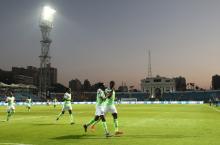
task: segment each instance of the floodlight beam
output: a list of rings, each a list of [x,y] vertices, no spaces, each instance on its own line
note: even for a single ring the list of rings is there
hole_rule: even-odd
[[[48,6],[45,6],[42,11],[41,16],[41,25],[50,25],[48,26],[52,25],[53,20],[54,16],[54,14],[57,12],[55,10]]]

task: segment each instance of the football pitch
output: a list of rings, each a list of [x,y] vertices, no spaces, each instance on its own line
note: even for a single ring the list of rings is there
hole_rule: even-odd
[[[60,144],[65,145],[220,145],[220,107],[210,107],[206,104],[200,105],[159,105],[116,105],[119,114],[119,129],[125,133],[121,137],[116,137],[106,138],[101,123],[97,124],[95,132],[92,132],[89,128],[86,134],[81,126],[91,120],[94,115],[95,109],[95,105],[73,105],[74,118],[75,124],[70,126],[68,111],[56,123],[56,117],[61,110],[61,106],[57,106],[54,110],[53,106],[32,106],[31,112],[28,112],[24,106],[17,106],[15,115],[11,119],[9,122],[5,122],[6,115],[5,111],[6,109],[5,105],[0,107],[0,144],[9,145],[29,144],[34,145],[56,145]],[[110,132],[113,133],[114,131],[112,116],[108,113],[107,118],[107,122]]]

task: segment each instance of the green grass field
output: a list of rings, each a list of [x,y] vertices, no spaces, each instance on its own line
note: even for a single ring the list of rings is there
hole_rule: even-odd
[[[67,113],[57,122],[54,120],[61,109],[61,105],[54,109],[53,106],[32,106],[31,112],[28,112],[24,106],[16,106],[16,113],[9,122],[4,122],[6,116],[5,111],[6,107],[0,106],[0,144],[8,145],[17,144],[52,145],[60,144],[65,145],[220,145],[220,108],[210,107],[205,104],[203,105],[121,105],[117,107],[119,114],[119,127],[124,133],[124,135],[120,137],[105,138],[103,132],[102,123],[98,124],[94,133],[89,130],[85,135],[82,125],[87,122],[93,117],[95,109],[94,105],[73,105],[75,125],[69,125],[69,117]],[[114,131],[112,118],[109,113],[107,116],[108,129],[112,132]]]

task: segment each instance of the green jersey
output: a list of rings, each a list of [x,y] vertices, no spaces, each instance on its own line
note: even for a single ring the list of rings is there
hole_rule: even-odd
[[[57,101],[56,97],[53,101],[55,104]]]
[[[57,100],[56,97],[53,101],[53,104],[57,104]]]
[[[105,99],[105,94],[103,90],[102,89],[98,89],[97,92],[96,101],[96,105],[99,106],[105,105],[104,104],[105,101],[106,97]]]
[[[108,94],[112,93],[111,96],[106,99],[106,104],[107,106],[111,106],[115,104],[115,91],[111,89],[107,88],[105,91],[107,95]]]
[[[64,95],[64,105],[66,106],[71,105],[71,94],[70,94],[66,92]]]
[[[13,96],[11,97],[7,97],[6,102],[7,100],[8,106],[14,106],[15,105],[14,100],[15,102],[15,98]]]
[[[28,100],[25,102],[30,103],[33,101],[31,99],[26,99]]]
[[[27,105],[31,105],[32,104],[32,100],[31,99],[27,99],[26,101]]]

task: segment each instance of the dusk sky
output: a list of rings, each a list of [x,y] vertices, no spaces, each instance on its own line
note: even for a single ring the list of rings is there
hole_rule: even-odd
[[[39,26],[39,19],[41,10],[44,5],[49,5],[57,11],[54,21],[54,27],[51,33],[52,43],[50,51],[52,58],[52,66],[58,68],[58,81],[67,85],[69,80],[78,78],[82,81],[87,78],[93,83],[99,81],[106,83],[114,79],[119,86],[123,80],[128,85],[133,85],[140,89],[140,80],[147,76],[147,69],[148,61],[147,50],[151,49],[152,65],[152,72],[154,76],[157,75],[168,77],[184,76],[188,82],[193,82],[204,88],[209,88],[211,84],[211,77],[215,74],[220,74],[220,0],[53,0],[49,1],[43,0],[0,0],[0,68],[6,70],[10,70],[12,66],[26,67],[30,65],[40,67],[40,62],[39,57],[41,47],[40,42],[41,38],[41,34]]]

